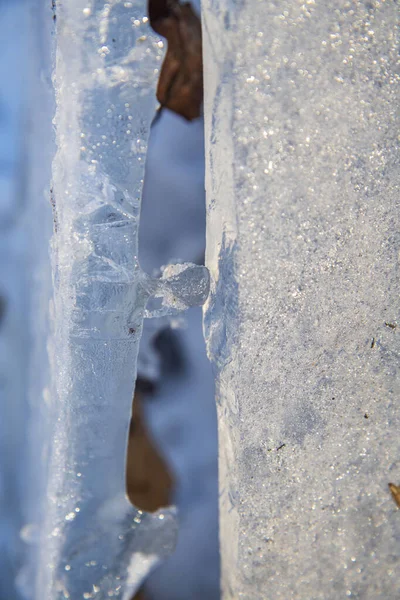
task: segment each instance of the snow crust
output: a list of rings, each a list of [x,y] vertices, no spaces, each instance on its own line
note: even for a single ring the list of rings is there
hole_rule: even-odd
[[[209,353],[216,366],[219,416],[222,574],[223,597],[247,600],[288,599],[395,598],[400,595],[400,525],[398,510],[388,490],[388,482],[400,482],[398,329],[399,175],[398,133],[399,129],[398,7],[392,2],[238,2],[205,0],[202,5],[205,60],[205,101],[208,214],[207,259],[213,282],[205,319]]]

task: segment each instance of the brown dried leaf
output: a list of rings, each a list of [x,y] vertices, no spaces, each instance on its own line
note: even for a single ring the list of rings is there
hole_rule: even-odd
[[[157,98],[161,105],[184,117],[188,120],[192,120],[200,116],[203,97],[203,74],[201,24],[199,19],[189,3],[181,4],[176,0],[149,0],[148,9],[150,24],[155,31],[168,40],[168,47],[161,71],[157,91]]]
[[[135,392],[129,438],[126,469],[126,479],[127,493],[130,500],[137,508],[149,512],[153,512],[171,504],[173,480],[170,470],[151,436],[143,415],[143,397]]]
[[[394,500],[399,508],[400,508],[400,486],[397,486],[392,483],[389,483],[389,488],[392,494]]]

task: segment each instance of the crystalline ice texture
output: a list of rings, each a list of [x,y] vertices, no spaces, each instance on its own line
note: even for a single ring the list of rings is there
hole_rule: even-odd
[[[57,150],[53,165],[53,182],[55,231],[52,250],[54,285],[54,332],[50,344],[53,378],[52,433],[48,474],[46,518],[41,531],[39,563],[35,598],[54,600],[64,598],[129,598],[149,569],[174,546],[175,530],[173,510],[147,515],[130,506],[125,493],[125,458],[138,348],[146,303],[152,293],[163,296],[165,313],[203,301],[208,291],[208,275],[205,269],[181,264],[169,276],[156,282],[141,272],[137,258],[138,219],[148,133],[155,110],[155,87],[162,54],[162,41],[150,32],[143,2],[70,0],[57,5],[56,66],[54,78],[57,106],[55,121]]]
[[[179,264],[171,264],[164,267],[162,277],[158,279],[145,277],[145,286],[150,293],[151,290],[155,298],[162,297],[162,308],[157,310],[150,310],[146,311],[146,316],[151,318],[167,315],[173,315],[192,306],[200,306],[205,302],[209,293],[210,282],[208,269],[205,267],[191,263],[183,263]]]
[[[393,2],[291,2],[204,0],[205,102],[208,207],[207,262],[214,280],[205,322],[210,354],[218,368],[218,383],[223,597],[248,600],[361,598],[367,600],[400,597],[400,518],[387,483],[400,484],[399,339],[399,151],[398,6]]]

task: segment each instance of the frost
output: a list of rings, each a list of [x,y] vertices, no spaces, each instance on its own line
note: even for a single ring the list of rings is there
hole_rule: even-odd
[[[387,484],[400,482],[400,423],[398,405],[400,389],[398,326],[399,310],[399,148],[398,4],[391,2],[266,2],[203,0],[203,20],[208,217],[206,263],[213,277],[205,321],[208,349],[217,370],[217,404],[219,413],[220,523],[223,598],[261,600],[361,598],[367,600],[400,597],[400,519]]]

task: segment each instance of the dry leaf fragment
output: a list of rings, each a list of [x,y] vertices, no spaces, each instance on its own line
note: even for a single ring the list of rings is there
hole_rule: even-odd
[[[192,120],[200,116],[203,97],[203,75],[202,52],[201,22],[189,3],[180,4],[178,0],[148,0],[148,11],[150,24],[154,31],[167,39],[168,47],[161,71],[157,91],[157,98],[161,105],[184,117],[188,120]]]
[[[389,483],[388,485],[394,500],[399,508],[400,508],[400,486],[397,486],[392,483]]]
[[[127,456],[126,473],[127,494],[132,503],[139,509],[152,512],[171,504],[173,481],[172,475],[168,466],[152,438],[144,418],[144,396],[136,392],[133,405]]]

